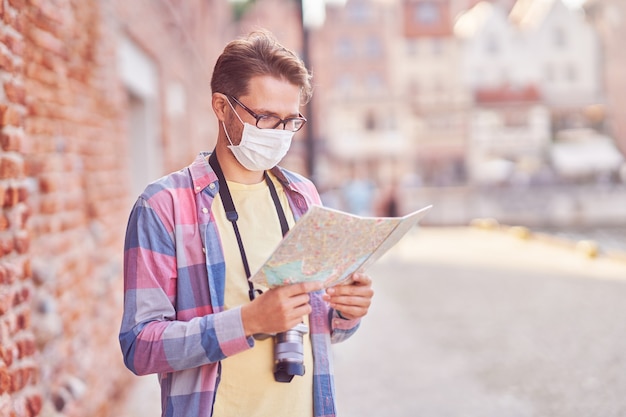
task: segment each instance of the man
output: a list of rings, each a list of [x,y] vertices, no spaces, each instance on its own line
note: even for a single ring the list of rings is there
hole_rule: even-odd
[[[288,150],[292,136],[307,122],[298,109],[311,95],[310,75],[300,59],[282,46],[268,32],[257,32],[228,44],[216,63],[211,81],[213,109],[220,127],[214,152],[200,154],[192,164],[149,185],[139,198],[130,216],[125,245],[125,299],[120,341],[126,366],[137,375],[158,373],[162,396],[162,415],[170,417],[241,416],[336,416],[330,344],[344,340],[355,332],[361,318],[367,313],[373,293],[369,276],[353,273],[352,284],[323,289],[320,283],[299,283],[272,289],[254,287],[247,278],[259,268],[295,221],[313,204],[320,204],[319,195],[310,180],[276,166]],[[274,362],[274,338],[260,336],[282,334],[296,326],[308,328],[301,352],[305,375],[289,370],[286,384]]]

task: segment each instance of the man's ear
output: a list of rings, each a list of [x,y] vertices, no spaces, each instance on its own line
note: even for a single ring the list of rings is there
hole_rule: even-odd
[[[229,107],[226,96],[220,93],[212,93],[212,104],[213,110],[218,120],[222,122],[226,120],[226,108]]]

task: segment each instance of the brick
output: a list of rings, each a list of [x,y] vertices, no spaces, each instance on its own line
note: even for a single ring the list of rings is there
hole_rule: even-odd
[[[32,270],[32,266],[29,259],[26,259],[23,264],[22,269],[22,274],[25,279],[29,279],[32,278],[33,274]]]
[[[33,395],[27,398],[27,403],[28,417],[35,417],[39,415],[42,409],[43,404],[42,397],[39,395]]]
[[[4,213],[0,213],[0,232],[3,231],[7,230],[9,226],[9,221],[7,217]]]
[[[54,214],[60,211],[61,205],[56,196],[51,196],[48,198],[42,198],[40,205],[40,210],[42,214]]]
[[[22,330],[30,329],[31,319],[30,311],[26,311],[22,313],[18,315],[17,314],[16,321],[17,329]]]
[[[27,187],[23,185],[17,188],[17,194],[18,202],[21,203],[25,203],[27,200],[29,195]]]
[[[45,50],[53,53],[60,56],[65,56],[67,53],[65,44],[59,39],[53,35],[51,33],[36,27],[32,27],[29,34],[31,39],[36,46]]]
[[[23,133],[18,131],[9,131],[3,130],[0,134],[0,145],[4,151],[15,151],[20,152],[23,139]]]
[[[28,374],[26,370],[22,368],[18,368],[13,370],[10,374],[10,384],[9,393],[15,393],[21,390],[26,386]]]
[[[22,158],[11,155],[4,155],[0,157],[0,179],[7,179],[11,178],[13,179],[22,177],[24,173],[24,164]]]
[[[30,297],[30,291],[25,287],[18,291],[15,291],[13,305],[16,306],[25,302],[29,301]]]
[[[6,282],[10,284],[14,283],[16,280],[16,272],[12,265],[5,265],[4,270],[5,268],[6,276]]]
[[[0,368],[0,394],[3,394],[8,392],[11,386],[11,377],[9,373],[8,368],[5,366],[1,367]]]
[[[25,175],[29,177],[37,177],[41,175],[44,171],[46,161],[43,159],[37,159],[30,157],[25,160]]]
[[[24,86],[15,84],[14,82],[4,82],[4,88],[6,96],[9,100],[11,102],[19,104],[25,104],[25,91]]]
[[[28,13],[21,12],[23,13],[18,13],[14,16],[12,16],[9,20],[5,20],[6,23],[11,26],[19,33],[24,33],[24,28],[27,27],[29,19]]]
[[[15,187],[11,186],[10,186],[6,188],[4,195],[4,202],[3,206],[6,208],[7,207],[12,207],[16,205],[19,201],[20,196],[19,193],[19,189]]]
[[[55,174],[48,174],[39,178],[39,189],[42,193],[46,194],[55,192],[59,190],[61,186],[62,182],[59,176]]]
[[[10,56],[9,56],[3,52],[0,52],[0,69],[4,70],[8,72],[12,72],[15,70],[14,66],[13,61]]]
[[[5,237],[1,239],[0,240],[0,254],[3,256],[11,253],[14,249],[14,243],[12,238],[10,237]]]
[[[14,8],[19,10],[24,9],[25,9],[26,3],[26,1],[24,0],[8,0],[8,3]]]
[[[10,294],[6,293],[0,293],[0,315],[4,315],[8,312],[12,305],[12,298]]]
[[[2,362],[7,366],[5,367],[10,367],[13,363],[14,358],[13,349],[8,347],[6,344],[4,346],[0,346],[0,359],[2,359]]]
[[[21,229],[26,225],[31,215],[31,207],[32,206],[28,205],[23,207],[20,213],[20,219],[19,217],[20,224],[21,225],[15,226],[20,228]],[[27,193],[26,189],[25,190]]]
[[[16,342],[18,354],[17,355],[18,359],[23,359],[23,358],[32,356],[36,352],[35,342],[31,339],[23,339]],[[30,369],[29,372],[30,374]]]
[[[2,111],[1,115],[0,124],[3,126],[11,125],[12,126],[21,126],[23,121],[23,117],[15,108],[11,106],[12,107],[7,107]]]
[[[18,56],[22,56],[24,53],[24,43],[23,39],[17,37],[5,31],[0,37],[0,39],[8,48],[14,55]]]
[[[26,234],[22,235],[19,235],[14,237],[14,246],[16,251],[20,254],[26,254],[28,251],[30,247],[30,238],[31,237]]]
[[[26,76],[38,81],[50,87],[56,87],[57,85],[58,76],[52,71],[40,65],[33,63],[29,63],[26,67]]]

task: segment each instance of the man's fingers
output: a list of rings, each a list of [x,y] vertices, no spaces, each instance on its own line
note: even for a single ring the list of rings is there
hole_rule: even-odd
[[[353,282],[358,283],[361,285],[368,285],[372,283],[371,279],[368,275],[361,273],[353,273],[352,278]]]
[[[284,291],[286,295],[291,296],[295,295],[308,293],[320,290],[323,288],[323,282],[303,282],[301,283],[292,284],[282,287],[278,287],[283,291]]]

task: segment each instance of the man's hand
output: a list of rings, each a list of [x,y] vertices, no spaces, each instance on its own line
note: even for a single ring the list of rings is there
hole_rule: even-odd
[[[309,301],[309,292],[317,291],[323,289],[323,283],[317,282],[307,282],[303,283],[293,284],[271,289],[258,296],[251,302],[242,306],[241,312],[244,329],[246,336],[262,333],[267,334],[273,334],[287,331],[302,321],[302,317],[308,315],[312,310]]]
[[[323,299],[328,302],[332,308],[340,312],[341,316],[348,319],[355,319],[363,317],[367,314],[374,292],[371,286],[371,279],[367,275],[360,273],[354,273],[352,276],[352,282],[347,285],[338,285],[327,289]]]

